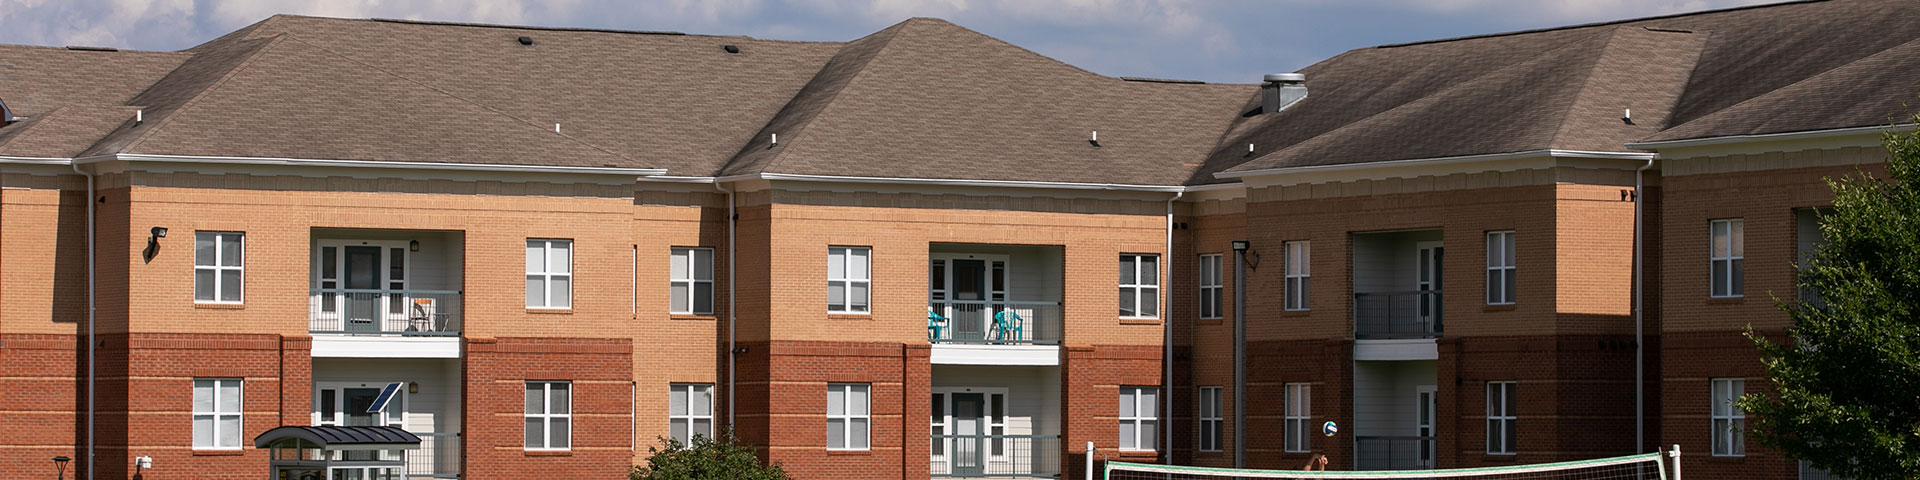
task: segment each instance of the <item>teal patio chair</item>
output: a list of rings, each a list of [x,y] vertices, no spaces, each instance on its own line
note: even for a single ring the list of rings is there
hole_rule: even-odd
[[[930,340],[938,340],[943,338],[943,333],[950,323],[949,319],[936,313],[930,305],[927,309],[929,337]]]
[[[1024,340],[1024,318],[1012,311],[1002,311],[994,314],[994,328],[999,340]]]

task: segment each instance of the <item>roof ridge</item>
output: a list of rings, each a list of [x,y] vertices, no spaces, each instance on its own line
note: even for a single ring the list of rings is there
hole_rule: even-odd
[[[773,171],[793,148],[794,141],[803,139],[806,131],[814,122],[827,115],[836,105],[846,91],[850,89],[868,73],[868,68],[881,58],[893,46],[893,42],[915,19],[909,19],[856,40],[848,44],[872,38],[881,43],[858,67],[850,78],[842,85],[831,93],[822,106],[799,125],[800,129],[796,132],[790,134],[794,139],[786,148],[776,153],[759,167],[760,172]],[[825,72],[833,60],[829,60],[815,76]],[[774,117],[769,119],[769,124],[780,117],[777,112]],[[748,138],[749,146],[755,140]],[[793,99],[801,97],[797,92]],[[883,34],[887,35],[883,38],[877,38]]]
[[[208,84],[163,117],[156,121],[153,126],[135,136],[132,140],[117,150],[122,151],[129,151],[162,130],[182,113],[190,109],[211,92],[218,89],[248,67],[266,52],[276,47],[287,38],[287,34],[279,34],[262,41],[266,42],[247,54],[246,58],[232,67],[217,80]],[[109,136],[101,140],[106,141]]]
[[[428,89],[445,96],[477,107],[501,116],[522,122],[532,127],[545,131],[543,124],[509,114],[485,104],[468,99],[431,84],[402,75],[336,52],[319,45],[302,41],[290,34],[284,34],[288,40],[312,47],[328,54],[383,74],[391,76]],[[634,159],[625,155],[560,132],[556,125],[556,130],[551,133],[584,146],[604,152],[619,158],[631,160]]]
[[[1771,96],[1777,93],[1814,80],[1850,66],[1858,64],[1910,45],[1920,45],[1920,36],[1902,43],[1894,45],[1873,53],[1804,77],[1800,79],[1777,88],[1760,93],[1738,102],[1702,115],[1697,116],[1685,123],[1669,126],[1640,139],[1642,141],[1657,137],[1666,132],[1697,123],[1730,111],[1742,106]]]
[[[1831,0],[1793,0],[1782,2],[1741,6],[1622,19],[1593,22],[1588,23],[1473,35],[1379,45],[1365,48],[1392,48],[1433,44],[1487,38],[1492,38],[1613,25],[1621,25],[1629,23],[1722,13],[1726,12],[1826,2]]]

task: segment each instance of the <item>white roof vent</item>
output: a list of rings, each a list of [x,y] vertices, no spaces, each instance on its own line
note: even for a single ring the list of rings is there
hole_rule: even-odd
[[[1277,74],[1268,74],[1263,77],[1262,92],[1262,114],[1272,114],[1280,111],[1307,97],[1306,78],[1304,74],[1296,73],[1279,73]]]
[[[0,101],[0,125],[13,123],[15,119],[9,108],[5,105],[4,101]]]

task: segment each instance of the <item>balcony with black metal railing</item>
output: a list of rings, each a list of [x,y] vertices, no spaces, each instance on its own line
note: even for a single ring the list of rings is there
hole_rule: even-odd
[[[1358,340],[1385,339],[1431,339],[1441,337],[1443,332],[1443,299],[1441,290],[1415,290],[1411,291],[1376,292],[1354,293],[1354,338]]]

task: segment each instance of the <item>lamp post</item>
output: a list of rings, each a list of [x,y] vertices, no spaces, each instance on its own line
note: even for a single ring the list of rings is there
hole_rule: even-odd
[[[57,456],[52,458],[52,461],[56,463],[57,467],[57,478],[60,480],[64,480],[64,471],[68,463],[71,459],[65,456]]]
[[[1245,287],[1246,256],[1250,247],[1250,242],[1243,240],[1231,241],[1231,247],[1235,254],[1234,261],[1235,269],[1233,289],[1234,295],[1234,313],[1233,334],[1234,342],[1233,357],[1234,463],[1235,468],[1245,468],[1246,394],[1246,376]]]

